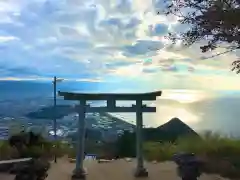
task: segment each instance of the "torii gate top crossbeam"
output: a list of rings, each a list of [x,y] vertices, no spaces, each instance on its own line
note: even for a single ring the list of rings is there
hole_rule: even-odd
[[[61,96],[63,96],[65,100],[129,100],[131,101],[136,100],[151,101],[156,100],[157,95],[158,96],[161,96],[162,92],[160,91],[151,92],[145,93],[78,93],[66,92],[62,92],[58,91],[58,95]]]

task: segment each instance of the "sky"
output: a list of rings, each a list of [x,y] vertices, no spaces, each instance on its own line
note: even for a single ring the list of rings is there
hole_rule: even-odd
[[[169,31],[178,33],[186,30],[188,26],[179,24],[177,17],[171,16],[166,17],[162,12],[163,8],[163,0],[57,0],[0,0],[0,80],[47,80],[55,75],[69,80],[73,80],[96,83],[96,88],[101,90],[100,82],[119,91],[135,90],[148,91],[163,89],[182,89],[191,90],[195,89],[207,91],[218,90],[240,90],[239,76],[230,71],[232,62],[237,59],[240,53],[236,52],[205,60],[203,58],[224,50],[218,49],[207,54],[200,53],[199,43],[189,48],[183,48],[180,42],[173,46],[165,37]]]

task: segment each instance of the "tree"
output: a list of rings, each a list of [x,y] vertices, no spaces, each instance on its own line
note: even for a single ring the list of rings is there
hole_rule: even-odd
[[[135,136],[136,137],[135,133],[127,132],[129,131],[124,131],[124,132],[118,139],[116,143],[117,149],[117,153],[118,157],[135,157],[136,155],[136,140]]]
[[[189,24],[189,29],[179,34],[169,33],[168,38],[172,40],[174,44],[177,40],[181,40],[185,46],[189,46],[203,39],[206,43],[200,47],[203,53],[209,51],[213,50],[219,47],[224,47],[226,50],[223,52],[210,57],[213,57],[240,49],[240,0],[164,0],[167,7],[165,13],[168,15],[174,15],[178,17],[181,24]],[[240,71],[240,61],[234,61],[233,64],[233,68],[238,74]]]
[[[18,152],[21,157],[24,157],[28,154],[27,153],[29,154],[29,149],[32,150],[32,147],[35,152],[39,153],[42,147],[42,146],[45,142],[43,138],[42,138],[40,134],[33,134],[35,133],[31,132],[32,131],[28,132],[23,131],[19,133],[11,136],[8,140],[10,146],[16,148]],[[35,150],[39,149],[38,152]]]

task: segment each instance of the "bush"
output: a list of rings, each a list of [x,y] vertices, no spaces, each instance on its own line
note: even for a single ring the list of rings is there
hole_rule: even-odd
[[[30,147],[29,147],[25,149],[24,150],[22,156],[22,157],[26,157],[27,159],[27,157],[38,158],[43,157],[46,153],[46,152],[43,148],[36,146],[32,146]]]
[[[76,148],[69,148],[67,154],[69,158],[75,159],[76,157]]]
[[[13,148],[9,145],[7,141],[1,141],[0,144],[0,160],[3,160],[15,158],[19,156],[19,155],[18,151],[14,148]]]
[[[57,157],[61,157],[64,155],[69,153],[69,145],[60,141],[52,142],[45,139],[40,136],[41,135],[21,132],[20,134],[16,134],[5,141],[0,141],[0,160],[7,159],[26,157],[34,157],[32,158],[44,157],[49,159],[53,158],[56,153]]]
[[[57,142],[52,142],[51,145],[51,149],[50,151],[53,157],[56,153],[57,158],[58,157],[61,157],[69,153],[70,149],[70,148],[69,144],[64,143],[60,141],[55,141]]]
[[[176,147],[173,143],[167,142],[163,143],[157,142],[149,142],[145,143],[143,148],[144,150],[144,154],[146,159],[152,161],[154,160],[159,161],[166,161],[171,159],[174,153],[176,153]]]

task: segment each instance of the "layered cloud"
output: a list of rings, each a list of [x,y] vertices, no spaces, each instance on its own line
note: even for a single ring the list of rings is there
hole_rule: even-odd
[[[55,75],[70,79],[95,81],[118,82],[124,83],[137,82],[142,85],[142,89],[146,90],[150,90],[162,88],[213,89],[240,89],[240,86],[235,75],[229,71],[230,63],[237,58],[237,54],[230,54],[208,60],[204,60],[204,55],[200,53],[197,46],[189,49],[183,49],[180,42],[173,46],[165,37],[168,32],[173,31],[177,32],[183,30],[186,26],[178,25],[176,17],[169,17],[157,12],[162,10],[163,4],[163,0],[87,0],[30,0],[9,0],[0,2],[0,63],[1,79],[8,78],[21,78],[32,79],[36,78],[48,79]],[[214,88],[209,86],[207,82],[215,84]],[[222,83],[228,83],[228,87]]]

